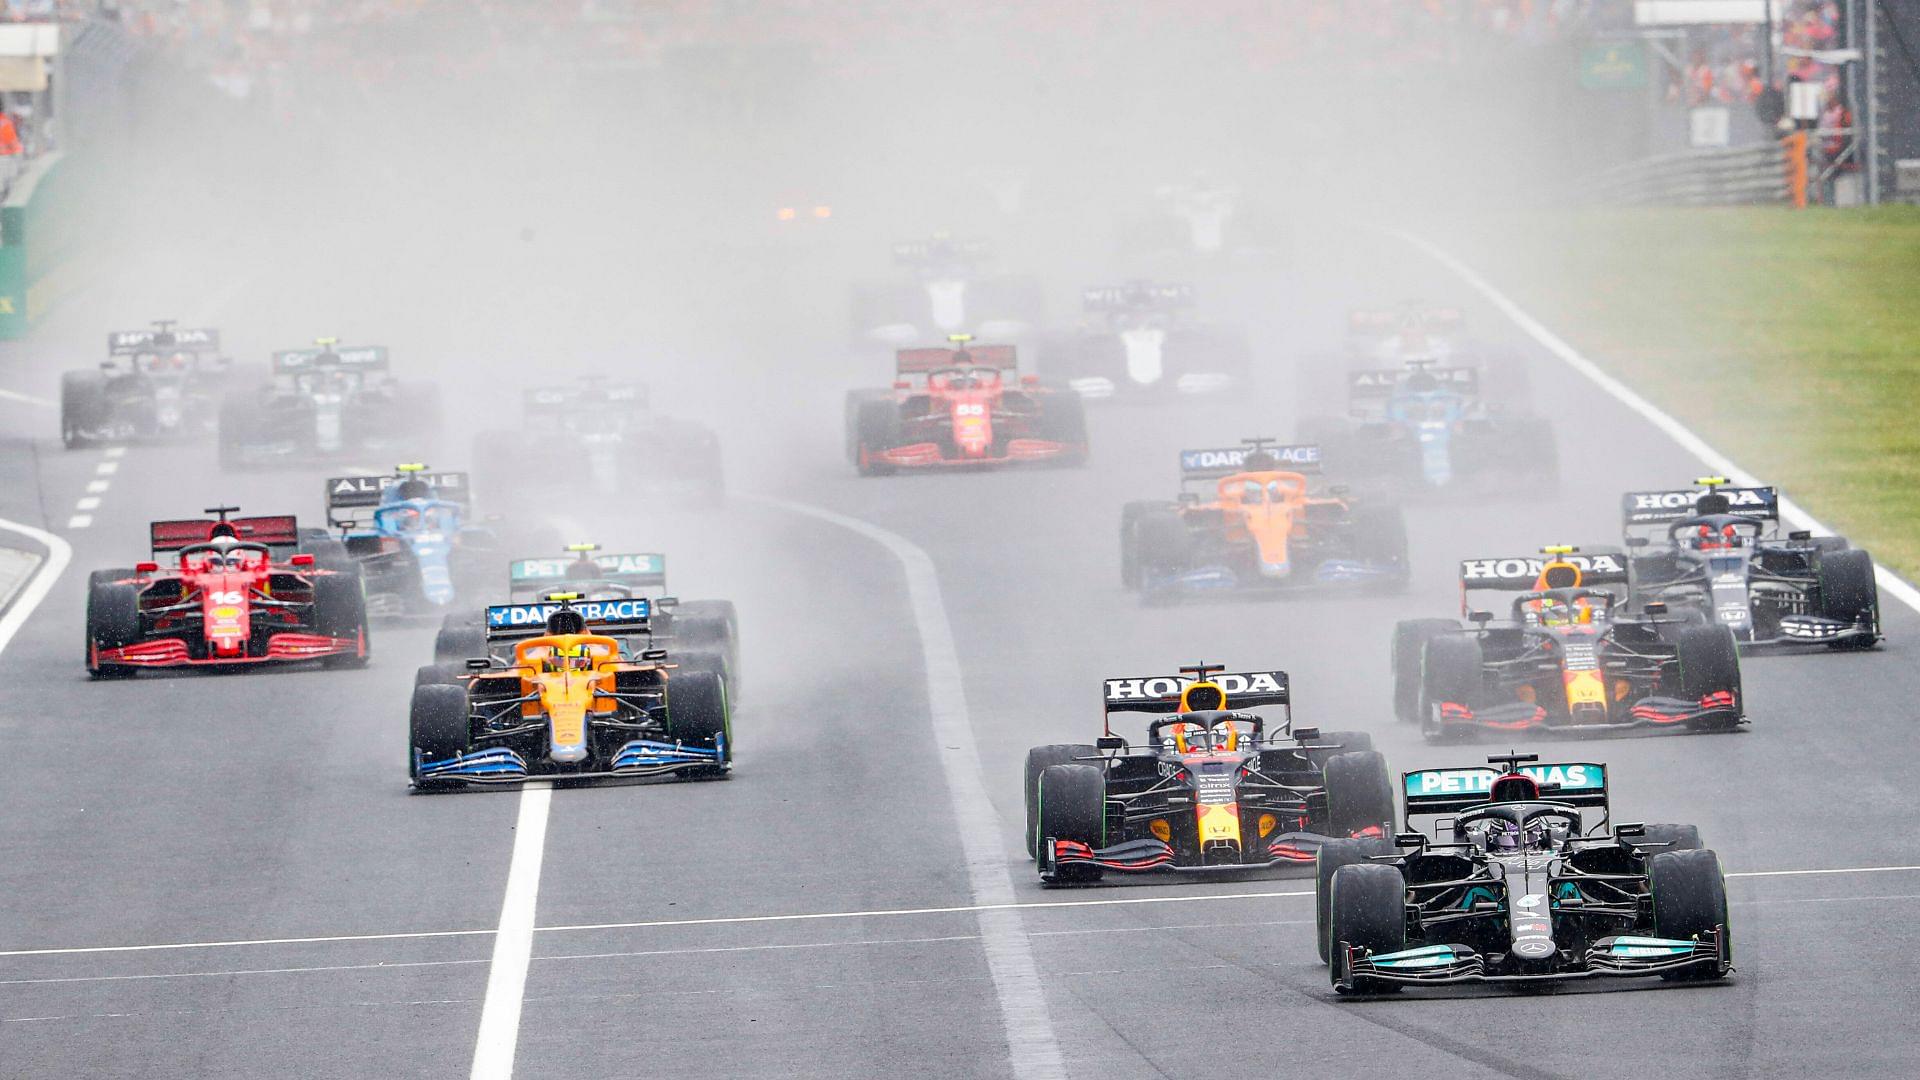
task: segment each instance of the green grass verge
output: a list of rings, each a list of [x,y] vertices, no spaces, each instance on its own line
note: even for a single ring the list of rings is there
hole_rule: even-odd
[[[1745,467],[1778,486],[1822,520],[1908,577],[1920,574],[1920,331],[1920,206],[1866,210],[1646,209],[1510,214],[1464,221],[1452,247],[1537,317]]]

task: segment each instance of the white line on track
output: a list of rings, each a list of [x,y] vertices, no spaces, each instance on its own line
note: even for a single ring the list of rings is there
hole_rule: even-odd
[[[1765,482],[1745,470],[1674,418],[1580,353],[1462,261],[1421,236],[1394,229],[1381,230],[1417,248],[1456,275],[1551,354],[1644,419],[1713,471],[1745,486],[1759,486]],[[1884,567],[1875,567],[1879,588],[1920,613],[1920,590]],[[1834,533],[1784,494],[1779,500],[1779,517],[1797,528],[1825,535]]]
[[[105,449],[103,453],[106,458],[113,459],[122,458],[126,453],[128,449],[124,446],[112,446]]]
[[[495,941],[470,1076],[475,1080],[504,1080],[512,1075],[535,924],[536,905],[552,789],[549,783],[530,783],[522,789],[514,841],[500,921]]]
[[[1311,889],[1068,900],[1015,902],[987,905],[968,905],[697,918],[558,925],[532,928],[533,935],[569,933],[878,918],[918,917],[1002,910],[1036,911],[1163,904],[1204,903],[1313,897]],[[255,947],[322,945],[488,936],[497,934],[493,929],[462,929],[458,930],[396,932],[110,946],[59,947],[0,950],[0,959],[105,954],[120,954]],[[1734,872],[1724,874],[1729,879],[1787,878],[1810,876],[1920,872],[1919,864],[1837,868]]]
[[[90,494],[102,494],[109,490],[111,482],[104,479],[96,479],[88,482],[85,490]]]
[[[67,523],[66,528],[70,530],[75,530],[89,527],[92,523],[92,516],[89,514],[76,514],[70,517]]]
[[[120,463],[116,460],[106,460],[97,464],[95,470],[97,475],[102,476],[110,476],[118,472]]]
[[[0,652],[4,650],[51,590],[53,584],[71,560],[73,550],[67,542],[56,535],[31,526],[0,519],[0,530],[8,530],[27,536],[45,548],[46,556],[34,577],[18,594],[0,619]]]
[[[4,389],[0,389],[0,398],[34,406],[46,408],[54,407],[55,402],[37,396]]]
[[[75,509],[81,511],[91,511],[97,509],[102,501],[100,497],[96,495],[87,495],[78,499],[75,505]]]
[[[1065,1066],[1050,1017],[1046,996],[1023,924],[1001,840],[1001,825],[987,792],[965,696],[961,666],[934,563],[925,551],[901,536],[870,523],[818,507],[769,496],[749,495],[756,502],[844,529],[884,547],[900,565],[906,577],[910,605],[919,633],[936,754],[941,764],[977,914],[982,947],[998,1001],[1012,1075],[1019,1080],[1065,1077]]]

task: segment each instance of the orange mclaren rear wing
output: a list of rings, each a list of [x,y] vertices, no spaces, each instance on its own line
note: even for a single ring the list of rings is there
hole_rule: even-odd
[[[1011,370],[1017,368],[1016,349],[1011,345],[984,345],[964,348],[933,347],[905,349],[896,351],[896,372],[900,375],[921,374],[945,368],[974,366]]]

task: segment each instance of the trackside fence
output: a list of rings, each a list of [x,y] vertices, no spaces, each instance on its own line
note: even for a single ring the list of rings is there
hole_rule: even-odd
[[[1806,205],[1807,187],[1807,135],[1797,131],[1779,142],[1739,148],[1698,150],[1660,156],[1608,169],[1587,179],[1576,189],[1579,201],[1604,204],[1706,206],[1768,204]]]

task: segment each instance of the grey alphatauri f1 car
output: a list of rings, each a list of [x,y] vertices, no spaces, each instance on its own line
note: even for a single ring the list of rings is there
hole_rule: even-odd
[[[1597,763],[1538,764],[1536,754],[1489,757],[1494,766],[1424,770],[1404,774],[1405,830],[1389,840],[1338,841],[1321,846],[1317,867],[1317,934],[1333,987],[1340,994],[1387,994],[1405,987],[1477,982],[1523,983],[1598,977],[1658,976],[1669,981],[1710,981],[1729,973],[1733,957],[1724,880],[1716,854],[1701,847],[1698,829],[1688,824],[1612,824],[1605,766]],[[1415,816],[1453,815],[1435,823],[1433,838],[1414,829]]]
[[[1704,477],[1695,489],[1629,492],[1622,499],[1623,527],[1629,554],[1629,601],[1638,608],[1661,603],[1674,613],[1725,626],[1744,647],[1824,645],[1835,650],[1870,648],[1881,639],[1881,623],[1874,562],[1869,552],[1851,547],[1845,538],[1800,531],[1778,534],[1779,495],[1773,487],[1734,487],[1723,477]]]
[[[1182,669],[1181,675],[1106,679],[1103,700],[1108,721],[1095,745],[1059,744],[1034,747],[1027,756],[1024,781],[1028,844],[1044,884],[1089,884],[1108,872],[1227,873],[1310,863],[1318,846],[1337,838],[1387,836],[1394,805],[1385,762],[1364,733],[1291,728],[1290,679],[1282,670],[1224,674],[1222,667],[1202,664]],[[1154,714],[1142,744],[1112,733],[1111,717],[1118,712]],[[1280,710],[1271,717],[1251,711],[1264,708]]]

